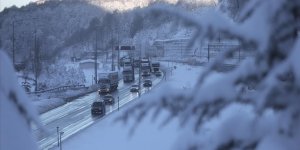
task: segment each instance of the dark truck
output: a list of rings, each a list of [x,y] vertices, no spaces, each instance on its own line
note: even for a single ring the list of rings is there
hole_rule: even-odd
[[[150,76],[151,68],[151,64],[149,59],[147,58],[143,58],[141,61],[141,68],[142,76]]]
[[[154,73],[160,71],[160,63],[158,62],[154,62],[150,65],[152,65],[152,69]]]
[[[141,61],[140,59],[134,59],[133,62],[134,67],[136,68],[140,67]]]
[[[110,71],[112,72],[99,73],[98,76],[99,78],[98,79],[99,91],[98,89],[99,93],[99,94],[108,93],[110,93],[116,90],[118,86],[118,82],[119,78],[118,77],[118,72],[116,71]]]

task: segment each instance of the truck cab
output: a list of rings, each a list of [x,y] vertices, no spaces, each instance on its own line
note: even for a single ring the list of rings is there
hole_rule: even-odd
[[[99,94],[108,93],[109,93],[111,88],[109,79],[105,78],[100,78],[98,81],[99,87],[99,91],[98,89]]]
[[[112,71],[110,72],[100,73],[98,74],[99,76],[98,82],[99,90],[98,89],[99,94],[108,93],[115,91],[117,89],[119,80],[118,79],[118,72],[116,71]]]
[[[158,72],[160,69],[160,63],[158,62],[154,62],[150,65],[152,65],[153,72]]]

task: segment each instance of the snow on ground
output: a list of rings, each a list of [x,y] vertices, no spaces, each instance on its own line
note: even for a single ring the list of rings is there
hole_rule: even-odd
[[[33,102],[33,103],[35,106],[37,110],[40,114],[48,111],[52,109],[62,105],[66,103],[66,101],[65,101],[61,98],[53,98],[49,99],[41,99]]]
[[[85,78],[85,86],[90,88],[68,90],[60,92],[50,93],[32,94],[28,96],[33,100],[34,105],[36,106],[38,111],[40,114],[65,104],[68,101],[73,97],[74,97],[88,93],[92,90],[93,90],[93,87],[91,87],[94,83],[94,78],[93,80],[94,74],[94,60],[82,60],[84,61],[77,62],[73,62],[65,63],[65,67],[70,68],[79,68],[83,71]],[[99,64],[98,71],[109,70],[110,68],[110,64],[102,64],[99,60],[98,62]],[[80,66],[80,63],[91,63],[85,66]],[[20,85],[22,81],[23,83],[23,79],[19,78],[19,83]]]
[[[134,101],[126,106],[122,107],[120,112],[115,112],[108,116],[106,116],[90,127],[84,130],[72,137],[66,140],[63,144],[63,149],[77,150],[90,149],[141,149],[145,150],[162,149],[172,149],[180,132],[177,118],[170,122],[171,123],[164,127],[160,128],[162,120],[168,115],[168,112],[162,112],[156,120],[157,121],[153,121],[151,113],[147,115],[145,119],[136,129],[132,137],[130,131],[130,128],[126,127],[133,123],[130,123],[125,126],[124,124],[115,122],[115,118],[131,105],[138,101]],[[167,82],[163,83],[175,88],[184,89],[190,88],[194,85],[197,78],[201,72],[202,68],[201,67],[191,66],[174,63],[167,62],[161,64],[167,69],[169,68],[170,72],[167,75]],[[164,86],[156,87],[153,92]],[[151,96],[151,93],[144,95],[147,96]]]
[[[41,114],[52,109],[60,106],[65,104],[73,99],[77,97],[82,96],[86,94],[96,90],[95,87],[96,86],[92,86],[88,88],[85,88],[65,90],[61,92],[47,93],[36,94],[30,95],[29,96],[33,101],[34,105],[36,106],[39,113]]]

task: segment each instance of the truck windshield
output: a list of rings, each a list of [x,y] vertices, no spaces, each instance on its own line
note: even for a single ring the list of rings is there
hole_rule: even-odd
[[[143,70],[148,70],[150,68],[147,66],[143,67],[140,68]]]
[[[132,71],[133,70],[123,70],[123,74],[126,73],[124,74],[130,73],[131,75]]]
[[[98,83],[103,83],[104,84],[109,83],[109,80],[107,79],[99,79]]]
[[[149,64],[147,63],[143,63],[140,65],[144,67],[145,66],[149,66]]]
[[[92,105],[92,107],[98,107],[104,104],[101,103],[103,102],[94,102]]]

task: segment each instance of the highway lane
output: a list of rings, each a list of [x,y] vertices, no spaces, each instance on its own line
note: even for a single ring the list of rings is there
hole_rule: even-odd
[[[81,130],[85,128],[95,122],[98,118],[93,118],[90,113],[91,105],[96,99],[101,99],[97,92],[93,92],[77,99],[62,106],[45,113],[41,115],[41,119],[43,124],[48,131],[48,134],[42,132],[38,129],[33,129],[35,134],[37,138],[38,144],[40,149],[49,149],[57,145],[58,134],[57,133],[57,126],[59,126],[59,130],[64,132],[62,139],[63,140],[71,136]],[[138,93],[131,93],[130,88],[133,83],[127,84],[123,84],[123,81],[120,81],[119,86],[117,91],[111,94],[115,97],[115,104],[111,106],[107,105],[106,108],[106,115],[118,109],[118,95],[120,99],[119,104],[120,108],[127,103],[138,97]],[[153,75],[149,78],[151,78],[154,86],[158,84],[162,80],[163,76],[161,77],[156,77]],[[142,86],[141,91],[142,94],[150,90],[152,88],[146,88]],[[134,83],[134,84],[138,84],[138,78]]]

